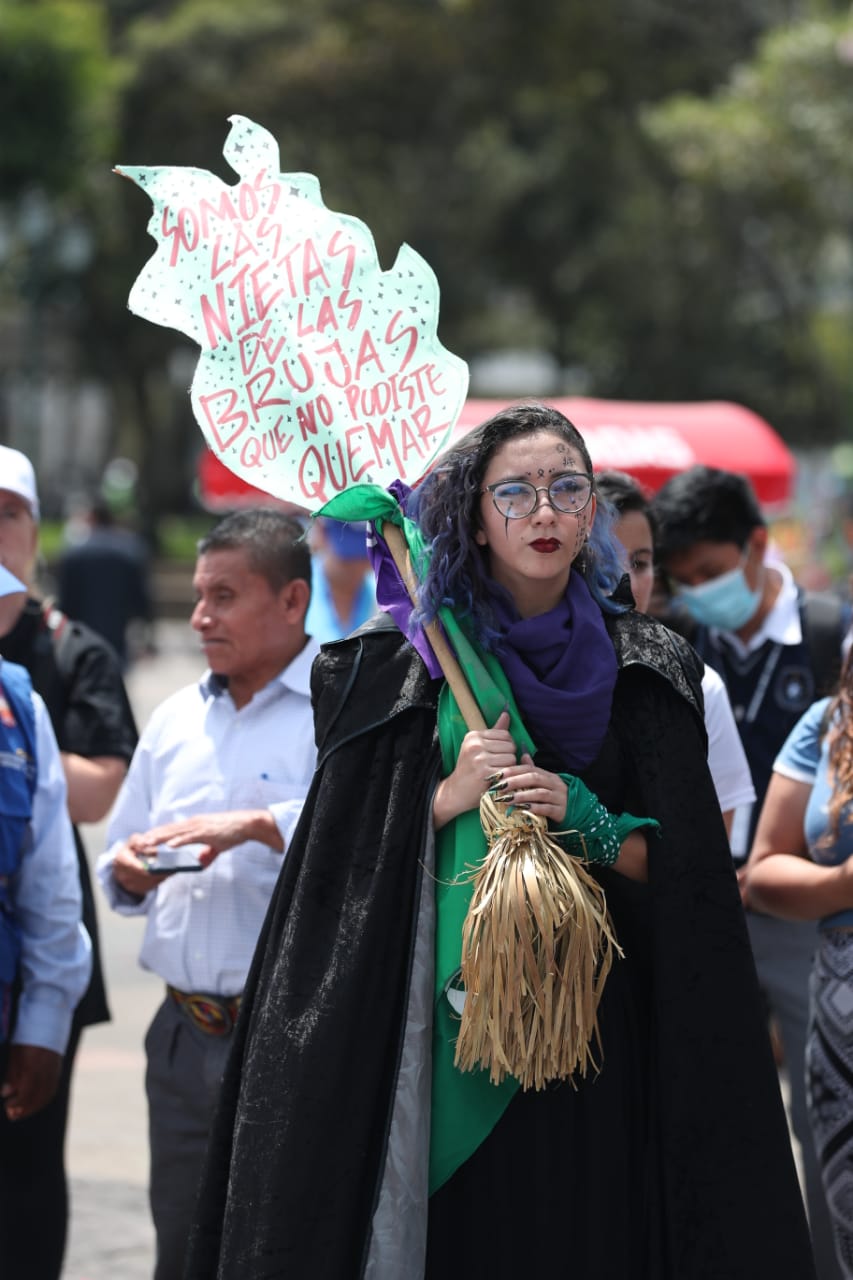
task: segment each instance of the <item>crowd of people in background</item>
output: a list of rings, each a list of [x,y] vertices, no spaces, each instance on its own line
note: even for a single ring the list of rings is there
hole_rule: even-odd
[[[618,545],[595,495],[591,461],[581,434],[555,409],[533,404],[505,410],[450,448],[404,508],[432,551],[412,624],[395,614],[324,650],[313,669],[319,767],[280,877],[247,986],[213,1133],[190,1252],[188,1277],[292,1275],[453,1278],[567,1274],[623,1280],[812,1275],[807,1229],[720,805],[707,768],[700,665],[688,642],[634,608]],[[599,1070],[581,1078],[528,1089],[453,1065],[460,1013],[480,992],[459,989],[460,930],[472,892],[470,866],[486,855],[478,808],[486,791],[496,806],[546,818],[568,857],[583,846],[624,950],[609,971],[599,1006]],[[468,659],[486,726],[468,728],[418,640],[417,625],[439,618]]]
[[[89,859],[111,910],[146,918],[139,964],[161,980],[165,995],[145,1040],[156,1280],[280,1274],[347,1280],[560,1273],[569,1237],[573,1276],[686,1280],[702,1276],[853,1280],[853,825],[853,657],[850,606],[843,593],[802,591],[779,555],[749,480],[735,472],[694,466],[648,494],[630,474],[594,471],[581,433],[547,405],[519,405],[464,436],[406,501],[432,556],[413,614],[403,622],[379,593],[366,528],[257,506],[221,518],[200,541],[192,580],[200,680],[166,699],[138,734],[125,684],[134,620],[153,638],[155,610],[143,546],[96,503],[84,538],[60,558],[55,601],[38,592],[39,504],[35,473],[24,454],[0,445],[0,1276],[13,1280],[59,1280],[69,1217],[64,1145],[74,1058],[84,1027],[110,1018]],[[503,807],[540,815],[564,842],[580,786],[597,807],[583,846],[623,946],[600,999],[600,1072],[569,1087],[522,1090],[452,1066],[459,1011],[451,999],[465,889],[484,791]],[[419,639],[427,623],[451,616],[477,659],[487,727],[467,730]],[[801,1199],[775,1067],[786,1076],[804,1191]],[[78,827],[109,817],[106,849],[86,851]]]

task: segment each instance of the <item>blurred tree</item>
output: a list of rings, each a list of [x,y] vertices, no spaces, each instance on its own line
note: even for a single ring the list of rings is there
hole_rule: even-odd
[[[676,179],[672,224],[684,263],[698,263],[706,286],[702,292],[705,350],[712,358],[693,384],[700,392],[723,375],[736,396],[765,412],[795,440],[837,439],[848,427],[853,401],[853,259],[850,236],[853,218],[853,26],[847,18],[799,23],[766,36],[750,64],[742,66],[710,99],[678,96],[646,114],[646,128],[669,158]]]
[[[38,396],[53,374],[85,365],[82,274],[90,258],[94,234],[86,203],[87,175],[94,158],[110,155],[109,104],[111,69],[106,50],[102,5],[94,0],[6,0],[0,11],[0,110],[5,123],[0,165],[0,308],[3,327],[0,362],[0,432],[38,455]]]
[[[187,0],[146,12],[129,0],[108,4],[124,68],[119,114],[120,158],[128,162],[189,164],[221,172],[225,119],[234,109],[261,121],[280,141],[283,168],[318,173],[327,203],[362,217],[372,229],[384,263],[405,239],[426,256],[442,284],[442,339],[465,357],[496,344],[544,346],[566,364],[583,365],[600,394],[648,394],[636,372],[647,367],[644,335],[671,359],[672,331],[659,337],[648,321],[646,262],[630,263],[630,241],[637,220],[653,222],[665,207],[660,190],[661,158],[641,130],[639,108],[677,89],[710,90],[783,8],[771,3],[748,9],[735,0],[721,0],[712,13],[693,0],[676,10],[642,1],[559,7],[550,0],[460,0],[446,4],[415,0],[312,0],[298,5],[269,0]],[[108,285],[116,279],[123,297],[140,264],[141,230],[150,210],[142,193],[127,189],[112,196],[113,271],[98,270],[112,363],[124,362],[149,446],[148,487],[177,480],[157,464],[181,439],[190,450],[194,431],[187,400],[169,411],[166,352],[176,341],[127,316],[116,324],[118,302]],[[668,381],[657,361],[654,394],[667,395]],[[627,201],[637,211],[633,222],[621,213]],[[612,324],[613,311],[631,322]]]
[[[64,198],[78,189],[87,164],[107,145],[108,133],[105,127],[104,92],[108,80],[103,5],[95,0],[5,0],[0,12],[0,112],[7,123],[0,155],[0,190],[4,202],[12,201],[34,186]]]
[[[806,0],[683,0],[677,7],[654,0],[597,0],[595,5],[564,5],[545,0],[267,0],[87,0],[84,4],[6,1],[19,18],[16,116],[33,96],[32,145],[17,147],[19,170],[47,156],[44,175],[59,192],[69,183],[97,228],[96,253],[85,275],[85,362],[112,389],[122,450],[137,457],[150,518],[188,503],[190,459],[201,443],[186,394],[192,362],[186,340],[128,314],[128,290],[153,245],[145,233],[151,206],[142,192],[110,175],[111,164],[185,164],[210,169],[232,182],[221,154],[230,113],[258,119],[279,139],[283,169],[317,173],[326,203],[360,217],[371,227],[386,266],[405,240],[427,257],[442,285],[441,339],[464,358],[501,345],[544,347],[597,394],[657,398],[728,396],[743,399],[795,434],[812,435],[817,421],[837,430],[850,301],[837,287],[846,241],[845,189],[832,170],[846,170],[848,67],[838,52],[846,5]],[[54,45],[73,44],[69,13],[80,10],[90,25],[75,80],[65,62],[43,105],[39,87],[57,61]],[[820,183],[810,182],[806,153],[819,134]],[[65,14],[64,19],[26,25],[21,13]]]

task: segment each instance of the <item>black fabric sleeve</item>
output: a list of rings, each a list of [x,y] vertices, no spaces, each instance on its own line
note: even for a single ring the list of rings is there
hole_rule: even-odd
[[[65,706],[63,715],[54,721],[60,749],[86,757],[111,756],[130,761],[138,739],[137,729],[117,658],[106,643],[83,625],[69,622],[67,633],[60,638],[60,661],[65,689]]]
[[[659,1178],[665,1201],[670,1275],[701,1280],[779,1275],[805,1280],[814,1274],[806,1222],[756,973],[728,842],[710,774],[702,760],[705,737],[702,723],[666,681],[650,679],[637,668],[624,674],[618,721],[623,742],[630,744],[636,791],[647,811],[660,820],[660,838],[649,842],[649,888],[654,1062],[649,1113],[657,1115]]]

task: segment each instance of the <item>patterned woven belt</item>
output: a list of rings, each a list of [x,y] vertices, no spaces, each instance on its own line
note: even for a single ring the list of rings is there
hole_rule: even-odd
[[[226,1036],[232,1032],[240,1006],[242,996],[220,997],[205,993],[185,993],[167,985],[168,993],[186,1017],[204,1033],[214,1036]]]

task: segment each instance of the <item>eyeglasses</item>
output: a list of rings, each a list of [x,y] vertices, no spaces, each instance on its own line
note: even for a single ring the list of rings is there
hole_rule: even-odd
[[[557,477],[547,486],[538,487],[529,482],[512,480],[494,483],[481,490],[482,494],[491,494],[495,507],[502,516],[509,519],[523,518],[533,513],[537,505],[537,495],[541,492],[547,493],[550,506],[559,512],[577,514],[587,506],[591,498],[593,485],[592,477],[583,472],[568,472]]]

